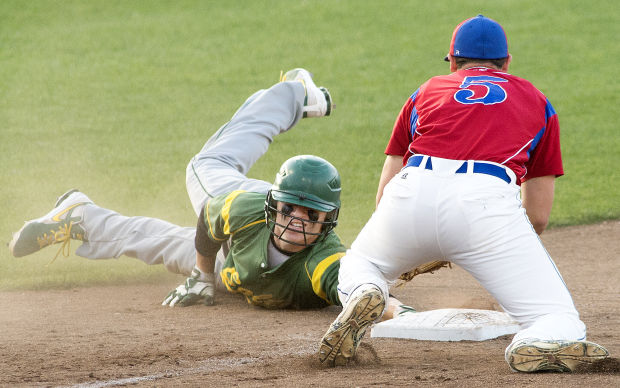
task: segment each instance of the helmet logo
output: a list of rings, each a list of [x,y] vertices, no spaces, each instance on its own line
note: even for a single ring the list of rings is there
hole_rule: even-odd
[[[337,177],[335,177],[331,180],[327,184],[329,188],[333,191],[340,191],[340,183],[338,175]]]

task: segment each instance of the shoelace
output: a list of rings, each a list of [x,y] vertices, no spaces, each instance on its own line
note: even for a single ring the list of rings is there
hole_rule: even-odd
[[[47,266],[53,263],[62,252],[64,257],[68,257],[70,254],[70,242],[72,238],[71,231],[73,224],[73,220],[68,224],[60,225],[57,231],[53,231],[53,236],[51,235],[48,237],[45,233],[42,239],[38,239],[39,245],[43,247],[55,243],[62,243],[53,259],[45,266]],[[77,233],[74,237],[82,241],[83,237],[81,233]]]

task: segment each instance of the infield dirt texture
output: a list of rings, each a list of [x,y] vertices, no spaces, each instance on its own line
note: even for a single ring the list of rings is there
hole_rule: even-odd
[[[616,358],[573,374],[542,373],[522,374],[511,372],[503,357],[503,351],[510,341],[508,336],[482,342],[436,342],[366,337],[355,361],[350,367],[322,368],[317,361],[316,352],[319,339],[338,313],[336,308],[307,311],[271,311],[250,306],[240,297],[220,292],[215,306],[193,306],[182,309],[160,306],[161,299],[183,279],[179,277],[156,285],[79,288],[61,291],[0,293],[1,317],[0,386],[74,386],[87,387],[132,386],[146,387],[177,386],[354,387],[416,386],[475,387],[554,387],[575,388],[620,386],[620,372]],[[555,229],[544,234],[543,240],[562,273],[588,329],[588,339],[606,346],[612,356],[620,354],[619,295],[620,222],[614,221],[590,226]],[[464,270],[453,268],[417,277],[409,283],[392,291],[396,296],[420,310],[451,307],[464,308],[498,309],[494,301]]]
[[[185,190],[185,169],[189,160],[252,92],[277,82],[280,71],[305,66],[331,92],[337,107],[329,118],[304,120],[292,131],[276,138],[269,152],[250,170],[250,177],[272,181],[281,162],[296,154],[314,154],[329,160],[339,169],[343,181],[342,209],[337,232],[349,245],[373,212],[376,188],[393,122],[406,99],[428,77],[449,72],[444,59],[455,24],[479,13],[497,20],[507,29],[513,74],[529,79],[547,96],[559,114],[565,175],[558,180],[550,227],[541,237],[565,279],[588,330],[588,339],[606,346],[614,358],[620,354],[620,172],[619,89],[618,70],[620,23],[617,0],[482,0],[454,1],[174,0],[0,0],[0,241],[2,248],[25,221],[47,213],[59,195],[75,186],[98,204],[126,215],[155,216],[186,227],[197,224]],[[321,369],[314,357],[319,340],[340,309],[308,311],[269,311],[252,307],[239,297],[219,292],[215,307],[196,306],[183,309],[161,307],[161,300],[185,278],[132,259],[90,261],[74,256],[75,241],[67,256],[47,265],[57,252],[58,245],[18,260],[0,248],[0,387],[29,386],[277,386],[415,386],[619,387],[620,377],[616,358],[577,374],[517,374],[510,371],[502,356],[509,337],[482,342],[447,343],[365,338],[355,363],[347,368]],[[419,310],[454,307],[496,309],[493,299],[463,270],[456,268],[418,277],[392,293]]]

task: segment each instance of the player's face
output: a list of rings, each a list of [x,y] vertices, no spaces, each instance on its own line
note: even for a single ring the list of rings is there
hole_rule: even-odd
[[[306,245],[314,243],[319,236],[322,226],[321,222],[325,220],[327,213],[320,211],[297,205],[283,202],[277,202],[276,223],[274,230],[275,237],[274,242],[279,249],[289,252],[298,252],[304,249]]]

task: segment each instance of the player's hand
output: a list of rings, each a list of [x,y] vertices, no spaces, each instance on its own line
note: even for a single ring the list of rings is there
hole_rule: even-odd
[[[176,289],[170,292],[161,305],[169,305],[170,307],[179,306],[183,307],[195,304],[202,303],[206,305],[214,305],[215,275],[211,273],[203,273],[195,267],[190,276],[187,278],[184,284],[179,285]]]

